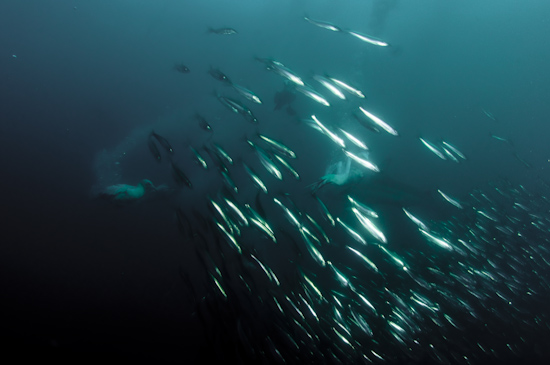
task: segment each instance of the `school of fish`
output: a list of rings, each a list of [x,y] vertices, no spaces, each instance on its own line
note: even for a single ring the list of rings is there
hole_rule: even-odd
[[[431,196],[455,212],[449,220],[439,221],[423,217],[422,211],[406,204],[399,206],[399,233],[387,216],[357,188],[339,189],[347,184],[346,175],[330,174],[311,185],[310,173],[297,170],[297,160],[316,160],[318,150],[300,154],[279,135],[275,137],[263,132],[261,112],[267,97],[232,81],[241,75],[228,75],[213,66],[206,72],[219,83],[220,90],[209,96],[223,105],[220,116],[227,123],[242,123],[247,135],[238,141],[217,133],[216,119],[197,114],[192,119],[210,136],[206,144],[183,147],[182,143],[152,131],[146,143],[154,159],[169,168],[177,185],[203,202],[191,207],[182,204],[174,213],[188,257],[180,272],[194,310],[193,315],[203,328],[204,341],[219,349],[218,360],[236,359],[239,363],[410,363],[473,364],[523,357],[532,350],[528,335],[548,322],[547,312],[531,310],[544,305],[550,282],[547,272],[550,268],[550,199],[502,179],[459,199],[443,186]],[[287,92],[297,95],[296,101],[308,112],[295,124],[285,124],[286,134],[305,126],[341,158],[340,171],[348,172],[353,169],[375,176],[384,176],[384,158],[367,142],[384,134],[401,138],[414,138],[418,146],[447,163],[469,163],[467,154],[451,141],[436,141],[397,132],[403,122],[386,120],[386,110],[370,103],[360,81],[355,81],[343,70],[327,70],[327,74],[301,75],[283,60],[256,57],[258,68],[266,69],[265,77],[279,77]],[[383,53],[393,46],[388,41],[306,16],[303,21],[323,30],[342,33],[357,39],[356,47],[379,47]],[[356,118],[344,126],[324,111],[338,105]],[[201,196],[199,183],[207,179],[221,182],[214,189]],[[211,34],[235,37],[243,35],[232,28],[208,29]],[[189,175],[184,166],[193,160],[201,170]],[[280,187],[286,184],[302,187],[300,195]],[[479,112],[493,123],[498,120],[483,107]],[[187,74],[191,71],[180,63],[175,70]],[[492,139],[508,141],[493,134]],[[239,156],[228,151],[243,151]]]

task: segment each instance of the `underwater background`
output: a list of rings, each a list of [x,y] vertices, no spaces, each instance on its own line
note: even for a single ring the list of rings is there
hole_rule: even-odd
[[[494,363],[543,362],[549,356],[550,184],[549,169],[550,61],[550,4],[543,1],[348,0],[344,1],[19,1],[0,2],[0,166],[2,173],[0,260],[1,345],[22,358],[36,354],[68,361],[87,359],[131,359],[137,362],[198,363],[213,360],[243,363]],[[144,178],[154,183],[155,191],[127,203],[108,195],[111,186],[137,186]],[[317,80],[335,78],[363,91],[364,99],[347,92],[343,101]],[[375,210],[374,229],[366,228],[348,196]],[[278,153],[299,174],[297,178],[276,156],[277,150],[258,135],[282,143],[295,153],[296,159]],[[328,132],[312,123],[312,114],[343,141],[348,132],[368,145],[367,153],[347,137],[345,150]],[[361,106],[397,130],[397,136],[361,113]],[[378,172],[350,159],[344,150],[377,165]],[[241,95],[237,84],[261,98],[261,105]],[[254,182],[244,164],[265,184],[267,194]],[[423,233],[403,208],[427,226]],[[376,267],[365,265],[352,249],[367,257]],[[270,162],[283,173],[280,180],[269,170]],[[231,207],[230,201],[246,213],[244,221]],[[313,88],[330,106],[307,94]],[[208,167],[201,166],[190,146],[203,158]],[[443,142],[455,147],[466,159],[451,151]],[[344,227],[360,233],[366,244]],[[304,91],[296,78],[312,88]]]

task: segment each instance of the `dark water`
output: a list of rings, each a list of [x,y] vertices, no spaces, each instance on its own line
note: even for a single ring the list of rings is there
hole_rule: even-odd
[[[18,354],[31,353],[68,360],[114,356],[141,362],[196,363],[212,360],[251,362],[328,363],[386,362],[391,363],[464,363],[543,362],[548,355],[549,230],[547,118],[550,77],[547,66],[550,7],[539,1],[419,1],[375,0],[346,2],[320,1],[119,1],[1,2],[0,7],[0,148],[2,179],[0,264],[2,319],[0,344]],[[307,187],[324,175],[328,167],[344,160],[341,150],[329,139],[303,122],[313,114],[336,131],[339,126],[363,138],[381,173],[363,172],[347,185],[323,187],[318,194],[336,217],[360,229],[345,197],[348,193],[379,211],[381,228],[388,238],[387,249],[397,254],[427,288],[395,266],[391,258],[371,243],[363,251],[380,269],[377,275],[362,267],[344,246],[362,248],[339,227],[332,228],[324,219]],[[303,271],[329,296],[341,292],[344,311],[362,307],[355,292],[341,287],[329,267],[320,267],[311,257],[299,235],[272,198],[319,221],[333,242],[319,248],[377,308],[379,316],[366,317],[374,333],[372,338],[350,326],[351,348],[335,333],[335,299],[317,302],[305,296]],[[254,169],[266,184],[270,194],[259,197],[268,222],[275,228],[277,244],[248,227],[239,239],[246,252],[239,255],[210,223],[214,214],[208,199],[218,199],[223,187],[222,177],[203,147],[218,142],[235,161],[229,172],[240,191],[233,200],[258,208],[257,189],[241,167],[243,161]],[[285,143],[299,158],[289,161],[302,178],[296,182],[287,171],[279,182],[264,169],[244,138],[256,140],[258,132]],[[254,57],[278,59],[331,102],[328,109],[298,92],[290,103],[295,115],[275,108],[274,95],[285,89],[284,79],[267,69]],[[172,189],[126,207],[97,199],[98,192],[112,184],[138,184],[143,178]],[[426,242],[400,208],[407,207],[458,248],[460,238],[474,247],[448,252]],[[326,73],[360,88],[367,98],[339,100],[311,78]],[[367,131],[352,116],[359,105],[375,113],[399,131],[399,137]],[[375,47],[342,32],[331,32],[304,21],[304,15],[389,41],[390,47]],[[469,158],[461,163],[441,160],[420,143],[418,136],[434,143],[442,139],[458,147]],[[208,74],[210,68],[219,68],[236,83],[251,89],[263,99],[263,105],[254,105]],[[259,119],[255,126],[217,101],[216,93],[243,101]],[[172,157],[159,145],[162,161],[157,163],[146,146],[152,129],[169,140],[175,152]],[[280,314],[270,297],[282,301],[286,295],[305,312],[313,302],[320,320],[299,317],[288,304]],[[194,189],[178,187],[171,174],[170,159],[188,175]],[[250,258],[250,251],[272,269],[282,283],[277,287]],[[405,333],[395,336],[389,321],[399,324],[396,308],[410,317]],[[411,290],[439,305],[437,314],[414,301]],[[206,172],[193,161],[189,146],[198,149],[210,165]],[[190,223],[195,236],[178,231],[177,208]],[[465,208],[460,211],[442,199],[437,188],[460,200]],[[208,28],[233,27],[238,34],[222,35],[207,33]],[[203,131],[194,117],[198,113],[208,120],[214,132]],[[224,299],[211,277],[218,277],[229,298]],[[496,216],[498,223],[479,216],[478,209]],[[248,292],[237,279],[243,274],[252,287]],[[182,62],[191,72],[182,74],[173,68]],[[376,241],[364,231],[368,243]]]

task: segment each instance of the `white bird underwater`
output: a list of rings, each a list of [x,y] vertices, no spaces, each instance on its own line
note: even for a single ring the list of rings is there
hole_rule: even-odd
[[[350,177],[351,160],[346,158],[346,162],[340,161],[334,165],[330,166],[327,170],[325,175],[320,178],[320,180],[308,186],[312,189],[313,193],[318,190],[326,184],[329,183],[337,185],[343,185],[349,181],[351,176]]]
[[[150,180],[144,179],[136,186],[124,184],[117,184],[106,187],[102,192],[100,196],[108,198],[114,201],[123,202],[129,202],[136,201],[144,197],[148,193],[153,191],[157,191],[157,189]]]

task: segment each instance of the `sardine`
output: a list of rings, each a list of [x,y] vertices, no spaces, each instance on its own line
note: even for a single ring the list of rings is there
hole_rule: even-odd
[[[320,94],[311,88],[311,87],[303,85],[304,86],[297,86],[296,89],[298,91],[315,101],[325,106],[330,106],[329,102]]]
[[[433,153],[438,157],[443,160],[447,160],[447,159],[443,153],[443,152],[439,150],[439,148],[432,143],[423,139],[424,138],[419,137],[420,141]]]
[[[366,116],[373,122],[378,126],[383,129],[387,132],[395,136],[399,135],[397,131],[395,129],[385,122],[378,117],[369,112],[360,106],[359,108],[363,113]]]
[[[380,169],[375,164],[352,153],[344,149],[344,153],[350,158],[361,165],[370,170],[376,172],[380,172]]]
[[[331,81],[324,77],[319,75],[316,75],[312,77],[332,93],[339,98],[343,100],[347,99],[340,89],[334,85]]]
[[[178,185],[185,185],[189,187],[189,188],[193,188],[191,181],[189,179],[185,173],[176,165],[172,162],[171,164],[172,166],[172,170],[174,179]]]
[[[235,90],[241,95],[247,99],[253,102],[258,104],[262,104],[262,102],[260,98],[252,91],[240,85],[233,83],[232,85]]]
[[[335,83],[335,84],[344,89],[348,92],[360,98],[365,98],[364,94],[359,90],[347,84],[340,80],[330,77],[329,79]]]
[[[347,33],[367,43],[383,47],[389,46],[390,45],[386,42],[376,38],[369,35],[368,35],[354,31],[347,31]]]
[[[341,28],[335,25],[328,22],[316,20],[314,20],[306,16],[304,16],[304,20],[305,20],[311,24],[321,28],[336,32],[341,32],[342,30]]]
[[[174,152],[172,147],[166,138],[163,137],[152,131],[151,134],[161,145],[165,150],[171,154],[175,153]]]

